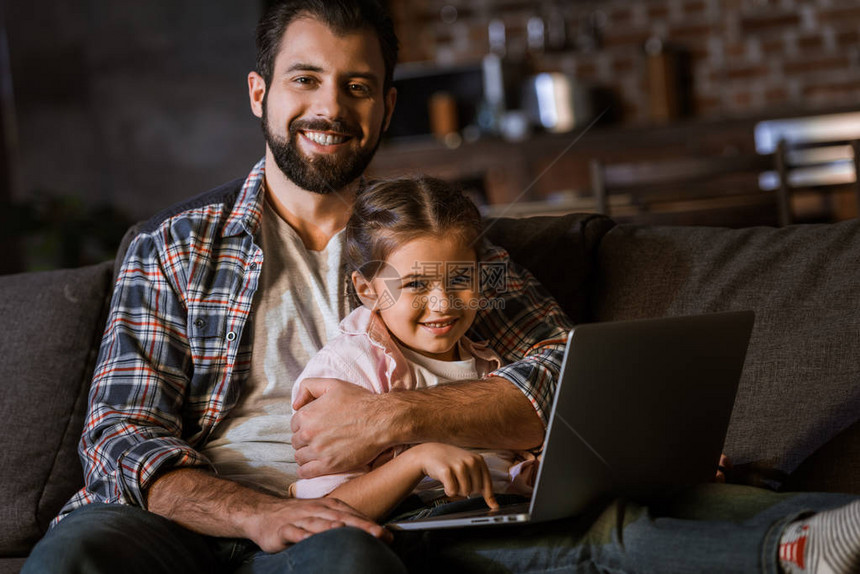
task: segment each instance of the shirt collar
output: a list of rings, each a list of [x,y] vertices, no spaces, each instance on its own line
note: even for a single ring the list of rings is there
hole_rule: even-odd
[[[387,349],[391,347],[393,343],[389,332],[378,316],[362,304],[344,318],[339,325],[339,329],[342,333],[350,335],[367,335],[371,342],[382,349]]]
[[[262,214],[265,191],[265,158],[262,158],[253,168],[243,184],[237,199],[223,229],[223,236],[227,237],[247,233],[255,235],[258,229]]]

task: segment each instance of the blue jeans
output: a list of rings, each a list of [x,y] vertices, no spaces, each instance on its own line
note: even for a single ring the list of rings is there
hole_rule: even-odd
[[[714,484],[691,489],[647,506],[622,499],[601,505],[575,518],[524,526],[502,526],[471,529],[397,533],[393,547],[411,572],[552,573],[604,573],[715,574],[778,573],[777,547],[782,531],[787,524],[807,514],[844,505],[857,497],[850,495],[814,493],[781,494],[745,486]],[[445,506],[434,509],[434,514],[445,513]]]
[[[333,529],[313,536],[278,553],[268,555],[247,540],[220,539],[197,534],[155,514],[133,507],[118,505],[90,504],[73,512],[52,529],[36,546],[24,566],[22,574],[70,573],[81,574],[120,573],[124,574],[233,573],[245,574],[352,573],[406,573],[405,568],[387,545],[358,529],[346,528]]]
[[[404,563],[410,572],[545,573],[603,573],[716,574],[777,573],[777,545],[784,526],[809,513],[842,506],[857,498],[852,495],[813,493],[779,494],[750,487],[714,484],[695,488],[647,506],[622,499],[597,507],[575,518],[531,525],[397,534],[393,547],[402,564],[387,546],[359,530],[346,528],[321,533],[278,554],[267,555],[246,541],[217,539],[198,535],[154,514],[130,507],[92,504],[70,514],[37,545],[21,574],[56,572],[189,573],[404,572]],[[443,505],[433,513],[449,510]]]

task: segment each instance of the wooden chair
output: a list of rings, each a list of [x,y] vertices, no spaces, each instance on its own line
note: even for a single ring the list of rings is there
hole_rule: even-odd
[[[860,113],[845,113],[759,122],[755,129],[756,148],[760,153],[775,153],[776,172],[762,179],[762,187],[776,192],[780,225],[787,225],[798,220],[797,196],[803,194],[812,198],[832,198],[836,192],[849,191],[853,196],[857,207],[853,214],[860,212],[860,183],[857,176],[860,164]],[[810,220],[842,219],[842,215],[818,204],[818,214],[812,210],[806,217]],[[824,208],[828,213],[821,213]]]
[[[737,154],[720,156],[705,156],[622,163],[610,163],[592,159],[590,167],[591,184],[596,211],[617,219],[639,222],[742,226],[746,224],[766,223],[767,212],[773,212],[774,202],[772,195],[762,193],[757,185],[761,172],[774,169],[773,155]],[[749,218],[752,211],[757,213]]]

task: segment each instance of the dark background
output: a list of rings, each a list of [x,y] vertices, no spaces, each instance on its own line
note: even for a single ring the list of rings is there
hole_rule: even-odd
[[[266,0],[0,0],[0,272],[75,266],[109,258],[123,229],[176,201],[245,174],[264,151],[258,120],[249,111],[246,78],[254,63],[254,28]],[[555,71],[608,90],[615,97],[614,124],[603,128],[601,139],[587,138],[547,175],[539,163],[532,171],[543,174],[536,200],[558,191],[584,193],[586,157],[654,148],[655,138],[672,138],[666,154],[705,140],[708,150],[751,150],[751,126],[760,119],[855,108],[860,100],[860,0],[388,0],[401,40],[401,75],[444,74],[451,70],[476,70],[488,48],[488,22],[499,18],[506,24],[509,55],[527,60],[531,72]],[[659,121],[653,116],[645,44],[653,37],[682,50],[688,62],[683,88],[690,102],[681,116]],[[527,27],[534,15],[563,31],[538,52],[528,53]],[[423,149],[389,140],[380,152],[378,165],[405,164],[399,155],[411,151],[428,158]],[[426,131],[426,105],[412,101],[411,111],[395,129]],[[442,174],[461,168],[470,151],[465,145],[436,169]],[[484,171],[475,176],[491,183],[510,181],[509,175]],[[475,92],[474,73],[465,84],[449,86],[452,92]],[[461,116],[475,115],[475,101],[458,101]],[[512,148],[502,167],[517,161],[517,148]],[[729,136],[707,136],[737,125]],[[420,78],[409,87],[424,93]],[[566,150],[566,141],[551,144]]]
[[[5,155],[4,236],[17,240],[17,251],[4,251],[4,267],[45,268],[74,265],[103,257],[118,233],[116,228],[146,217],[173,202],[245,174],[264,151],[258,121],[249,110],[246,76],[255,63],[253,30],[262,5],[252,1],[168,0],[77,0],[13,1],[2,4],[9,58],[3,62]],[[27,261],[13,261],[19,252]]]

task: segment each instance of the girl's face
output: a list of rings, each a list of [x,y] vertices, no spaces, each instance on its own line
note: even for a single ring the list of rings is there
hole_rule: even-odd
[[[416,238],[394,250],[385,261],[389,269],[369,282],[354,272],[353,279],[357,292],[367,306],[372,306],[379,313],[390,332],[401,344],[427,357],[449,361],[457,359],[457,342],[467,331],[475,318],[478,302],[478,274],[476,252],[455,233],[443,237],[429,236]]]

